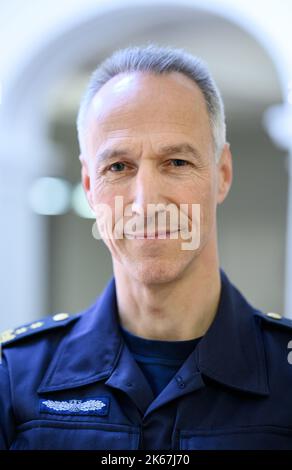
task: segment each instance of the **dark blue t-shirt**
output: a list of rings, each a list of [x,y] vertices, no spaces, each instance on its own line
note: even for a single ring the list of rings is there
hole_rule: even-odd
[[[122,334],[126,343],[134,358],[140,367],[148,381],[156,397],[162,391],[179,369],[183,363],[195,348],[201,338],[182,341],[170,341],[152,340],[139,337],[133,334],[121,327]]]

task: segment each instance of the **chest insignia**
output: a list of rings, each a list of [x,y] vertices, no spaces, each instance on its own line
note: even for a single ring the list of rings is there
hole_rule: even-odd
[[[67,414],[72,415],[107,415],[109,406],[109,397],[97,397],[99,398],[82,399],[84,400],[77,399],[73,399],[61,401],[49,400],[42,400],[40,404],[40,411],[44,413],[60,414],[65,415]]]

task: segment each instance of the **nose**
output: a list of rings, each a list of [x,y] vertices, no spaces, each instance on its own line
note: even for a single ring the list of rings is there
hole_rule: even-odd
[[[159,175],[157,175],[155,171],[153,162],[143,162],[140,166],[136,175],[134,183],[134,194],[132,206],[132,212],[140,216],[144,214],[144,217],[153,215],[153,211],[158,212],[163,209],[158,207],[164,203],[161,196],[161,181],[159,181]],[[153,205],[158,206],[153,209]]]

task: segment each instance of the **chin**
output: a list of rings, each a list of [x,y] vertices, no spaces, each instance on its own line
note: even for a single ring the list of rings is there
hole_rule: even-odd
[[[138,282],[148,285],[153,284],[162,284],[171,282],[177,280],[182,274],[184,267],[180,266],[177,262],[161,261],[156,261],[151,260],[147,261],[143,261],[134,265],[136,266],[131,265],[129,271],[132,277],[136,278]]]

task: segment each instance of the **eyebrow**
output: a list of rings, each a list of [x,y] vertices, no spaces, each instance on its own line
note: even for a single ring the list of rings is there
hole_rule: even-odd
[[[182,144],[168,145],[162,147],[158,150],[158,154],[164,156],[178,154],[188,154],[192,155],[195,159],[201,160],[203,158],[202,157],[199,151],[189,143],[180,143]]]
[[[202,157],[198,150],[189,143],[182,143],[180,144],[170,145],[166,145],[159,148],[157,154],[161,156],[167,156],[177,154],[189,154],[195,159],[202,162]],[[125,148],[120,148],[116,149],[106,149],[101,152],[97,152],[96,156],[97,162],[102,163],[111,160],[117,157],[123,157],[127,156],[132,153],[129,149]]]
[[[120,148],[121,149],[106,149],[101,152],[97,152],[96,157],[97,161],[100,163],[105,162],[109,160],[111,160],[116,157],[119,157],[129,155],[130,151],[129,150]]]

